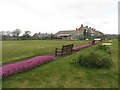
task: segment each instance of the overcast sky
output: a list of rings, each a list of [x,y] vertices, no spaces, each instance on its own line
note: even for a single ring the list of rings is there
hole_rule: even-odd
[[[32,34],[40,32],[43,33],[55,33],[62,30],[74,30],[75,28],[79,28],[82,23],[84,26],[88,25],[88,27],[91,27],[104,33],[115,34],[119,33],[118,32],[118,1],[120,0],[0,0],[0,31],[11,31],[16,29],[17,28],[21,29],[23,33],[28,30],[32,32]]]

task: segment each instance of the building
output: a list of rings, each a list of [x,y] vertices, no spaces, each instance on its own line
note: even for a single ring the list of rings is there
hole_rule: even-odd
[[[74,36],[78,34],[77,33],[75,30],[68,30],[64,31],[60,31],[55,34],[55,37],[58,39],[74,39]]]
[[[87,38],[90,37],[100,36],[104,34],[103,33],[99,31],[96,30],[96,29],[89,27],[88,29],[88,26],[86,26],[84,27],[82,23],[81,26],[82,27],[77,28],[74,30],[68,30],[60,31],[55,34],[55,37],[58,39],[67,39],[72,40],[85,39],[87,36]]]
[[[52,34],[46,34],[48,33],[43,34],[39,32],[40,33],[35,33],[32,37],[32,39],[36,40],[40,39],[44,40],[53,38],[52,37]]]

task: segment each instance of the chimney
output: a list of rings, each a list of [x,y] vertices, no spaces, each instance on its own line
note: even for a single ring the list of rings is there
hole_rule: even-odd
[[[83,28],[83,24],[81,24],[81,28]]]
[[[88,26],[85,27],[88,28]]]

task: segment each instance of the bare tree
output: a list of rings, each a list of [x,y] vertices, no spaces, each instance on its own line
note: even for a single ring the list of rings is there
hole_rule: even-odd
[[[12,36],[15,37],[17,36],[15,31],[16,30],[12,31]]]
[[[5,31],[1,31],[1,34],[4,35],[5,35]]]
[[[25,35],[30,35],[31,32],[29,31],[25,31]]]
[[[6,31],[6,36],[9,36],[7,37],[11,36],[12,32],[10,31]]]
[[[6,32],[7,31],[1,31],[0,34],[0,39],[5,40],[7,39]]]
[[[12,32],[13,37],[17,37],[17,40],[19,36],[22,31],[19,29],[17,29],[13,31]]]
[[[32,32],[29,31],[25,31],[25,32],[22,37],[22,39],[27,40],[25,39],[30,39],[31,37],[30,33]]]

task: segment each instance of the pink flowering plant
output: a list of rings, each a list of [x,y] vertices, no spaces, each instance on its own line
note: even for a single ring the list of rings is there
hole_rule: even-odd
[[[55,57],[53,56],[47,55],[43,55],[45,56],[37,56],[33,58],[23,61],[22,61],[15,63],[11,64],[7,64],[1,67],[0,66],[0,71],[2,68],[2,72],[0,72],[0,76],[5,77],[12,74],[26,70],[34,67],[42,64],[55,59]]]
[[[79,51],[81,49],[85,48],[89,46],[91,46],[91,44],[86,44],[84,45],[72,47],[74,48],[71,50],[75,51]]]

